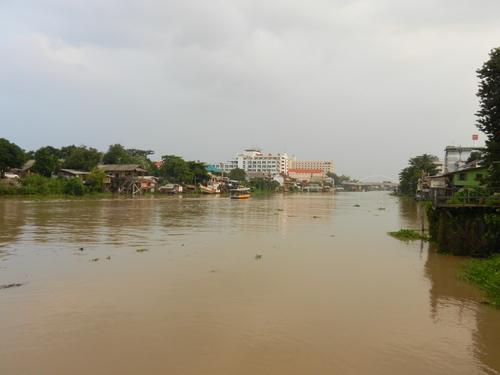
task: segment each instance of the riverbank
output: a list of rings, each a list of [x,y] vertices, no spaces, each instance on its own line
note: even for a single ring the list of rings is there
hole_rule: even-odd
[[[74,196],[82,196],[100,194],[112,194],[113,190],[105,192],[106,189],[102,186],[89,186],[77,178],[68,179],[59,177],[57,178],[52,178],[34,175],[13,179],[4,179],[0,180],[0,196],[59,196],[63,195]],[[277,185],[269,185],[258,179],[248,182],[243,182],[244,186],[251,188],[252,195],[258,195],[274,193],[284,191]],[[158,194],[165,194],[156,189],[141,190],[139,194],[145,195]],[[200,195],[202,193],[196,185],[193,189],[188,190],[180,194]],[[221,195],[228,195],[229,191],[226,192]]]
[[[493,207],[455,207],[438,210],[433,208],[431,202],[419,202],[426,207],[426,215],[428,220],[430,240],[437,244],[439,253],[452,256],[468,256],[476,258],[467,260],[460,265],[462,270],[458,275],[459,279],[475,284],[489,300],[483,303],[494,306],[500,307],[500,275],[499,232],[500,214],[498,209]]]

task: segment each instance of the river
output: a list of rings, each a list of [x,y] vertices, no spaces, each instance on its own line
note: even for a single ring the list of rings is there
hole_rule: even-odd
[[[500,310],[480,303],[484,299],[475,287],[456,278],[462,258],[436,254],[434,245],[417,241],[404,242],[385,234],[403,228],[421,229],[421,207],[383,192],[356,193],[340,192],[257,196],[241,201],[209,196],[120,197],[108,198],[5,198],[0,200],[0,285],[23,284],[0,290],[0,374],[73,375],[270,374],[384,374],[500,374]]]

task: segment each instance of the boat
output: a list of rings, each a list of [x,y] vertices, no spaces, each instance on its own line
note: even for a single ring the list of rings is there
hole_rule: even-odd
[[[209,181],[207,184],[207,186],[205,186],[200,183],[199,186],[201,193],[208,194],[219,194],[221,193],[221,189],[222,183],[217,181],[218,182],[213,181]]]
[[[158,190],[163,193],[181,193],[183,192],[183,188],[181,185],[175,184],[168,184],[164,186],[161,186]]]
[[[311,185],[304,186],[302,190],[305,192],[318,192],[323,191],[323,190],[322,186],[314,184],[309,184]]]
[[[250,198],[250,189],[248,188],[241,187],[239,188],[230,190],[230,198],[233,199],[243,199]]]

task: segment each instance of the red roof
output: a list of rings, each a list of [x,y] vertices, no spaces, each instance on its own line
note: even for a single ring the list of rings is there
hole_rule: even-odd
[[[297,173],[323,173],[323,170],[321,169],[288,169],[288,172]]]

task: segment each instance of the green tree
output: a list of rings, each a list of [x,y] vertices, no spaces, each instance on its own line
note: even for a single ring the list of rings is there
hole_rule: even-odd
[[[121,144],[113,144],[115,145],[110,145],[108,150],[103,156],[102,160],[104,164],[134,164],[133,158]]]
[[[205,182],[210,180],[211,178],[206,169],[204,163],[192,161],[188,161],[187,163],[189,169],[193,176],[193,183],[197,184],[198,183],[205,183]]]
[[[153,150],[148,150],[130,149],[126,149],[127,153],[132,156],[140,156],[145,158],[149,157],[147,156],[155,153],[154,152]]]
[[[73,169],[83,171],[90,171],[98,165],[101,159],[102,155],[97,149],[85,146],[81,146],[72,148],[69,152],[63,163],[63,168]]]
[[[89,188],[90,192],[103,192],[105,187],[104,183],[106,176],[105,172],[96,167],[91,170],[91,173],[87,176],[87,180],[86,181]]]
[[[484,155],[483,165],[490,168],[488,177],[486,178],[488,186],[500,186],[500,167],[499,163],[500,159],[500,46],[491,50],[489,55],[490,59],[483,64],[482,68],[476,71],[480,80],[477,95],[480,101],[480,110],[476,113],[477,119],[476,126],[487,135],[486,148]]]
[[[15,144],[10,142],[4,138],[0,138],[0,178],[4,178],[5,172],[13,168],[21,168],[25,160],[25,155],[23,151],[20,147]]]
[[[35,151],[31,150],[32,151],[25,152],[25,161],[33,160],[34,158]]]
[[[190,170],[188,163],[178,156],[172,155],[166,155],[162,156],[162,160],[163,164],[159,169],[160,176],[164,177],[173,182],[182,183],[188,183],[192,182],[194,174]]]
[[[59,169],[60,165],[59,156],[61,151],[51,146],[47,146],[41,148],[36,151],[34,155],[35,159],[35,163],[31,169],[34,172],[46,177],[50,177],[52,173],[54,173]]]
[[[437,173],[436,164],[434,164],[434,158],[426,154],[415,157],[409,160],[409,166],[405,168],[400,172],[399,177],[400,183],[399,188],[401,193],[405,195],[413,195],[416,191],[417,186],[419,179],[423,178],[427,174],[431,175],[435,175]]]
[[[482,152],[478,151],[472,151],[469,157],[466,161],[466,163],[469,163],[478,160],[482,159]]]
[[[243,181],[246,179],[246,174],[244,170],[240,168],[234,168],[228,175],[230,180]]]
[[[142,168],[146,170],[148,175],[153,176],[158,176],[158,167],[152,161],[147,158],[142,156],[136,155],[137,156],[132,156],[130,160],[129,159],[129,164],[139,164]]]
[[[61,147],[61,148],[59,151],[59,155],[58,155],[60,159],[65,159],[78,147],[74,145],[70,145],[70,146]]]

